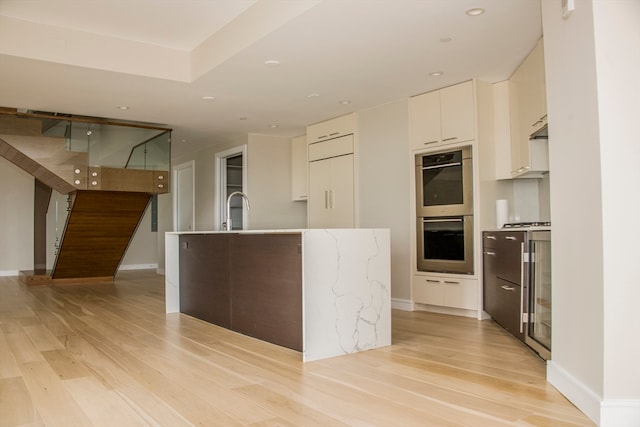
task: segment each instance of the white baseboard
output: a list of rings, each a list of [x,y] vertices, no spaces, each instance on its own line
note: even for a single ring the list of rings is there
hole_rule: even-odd
[[[122,271],[129,270],[136,270],[151,269],[155,269],[159,268],[157,263],[154,264],[136,264],[120,265],[119,270],[124,270]]]
[[[404,311],[414,311],[414,305],[413,301],[409,300],[402,299],[396,298],[392,298],[391,301],[391,305],[392,309],[396,309]]]
[[[474,310],[459,309],[455,308],[439,306],[418,303],[414,303],[415,311],[424,311],[442,314],[476,318],[478,317],[478,312]]]
[[[19,271],[17,270],[0,270],[0,277],[4,277],[17,276],[19,275]]]
[[[616,399],[604,400],[594,392],[566,371],[551,360],[547,364],[547,381],[557,389],[579,409],[600,427],[635,427],[640,426],[640,399]]]

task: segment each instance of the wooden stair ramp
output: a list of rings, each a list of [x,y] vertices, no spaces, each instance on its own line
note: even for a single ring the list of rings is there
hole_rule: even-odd
[[[73,205],[68,218],[63,240],[51,276],[54,284],[112,281],[136,230],[152,197],[151,193],[111,191],[77,190],[73,199]]]

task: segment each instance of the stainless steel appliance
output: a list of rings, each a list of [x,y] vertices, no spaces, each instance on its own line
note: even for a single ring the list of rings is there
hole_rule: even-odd
[[[537,352],[543,359],[550,359],[551,353],[551,231],[529,231],[529,295],[527,332],[525,342]]]
[[[456,150],[416,155],[415,159],[416,169],[416,195],[417,217],[433,217],[455,215],[473,215],[472,156],[471,147],[464,147]]]
[[[457,216],[418,218],[417,223],[418,236],[417,243],[417,264],[418,270],[423,271],[468,274],[473,274],[474,269],[473,254],[473,216],[467,215],[459,215]]]

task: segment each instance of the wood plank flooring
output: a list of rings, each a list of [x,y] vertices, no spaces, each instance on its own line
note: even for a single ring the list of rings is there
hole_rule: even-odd
[[[14,277],[0,277],[0,426],[314,426],[590,426],[594,424],[544,380],[544,361],[492,322],[429,313],[393,311],[393,346],[304,364],[298,352],[246,337],[185,315],[164,313],[164,278],[151,271],[119,272],[114,284],[27,287]]]

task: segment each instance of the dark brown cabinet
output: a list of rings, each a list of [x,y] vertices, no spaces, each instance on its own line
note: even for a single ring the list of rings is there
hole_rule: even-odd
[[[491,315],[496,322],[515,336],[524,341],[525,335],[523,320],[523,313],[525,312],[527,291],[524,287],[525,281],[524,275],[526,271],[523,267],[523,254],[526,242],[526,231],[497,231],[495,232],[483,232],[483,305],[484,311]]]
[[[244,234],[228,233],[210,234],[186,234],[180,236],[180,311],[186,314],[253,337],[302,352],[302,257],[300,233],[250,233]]]

